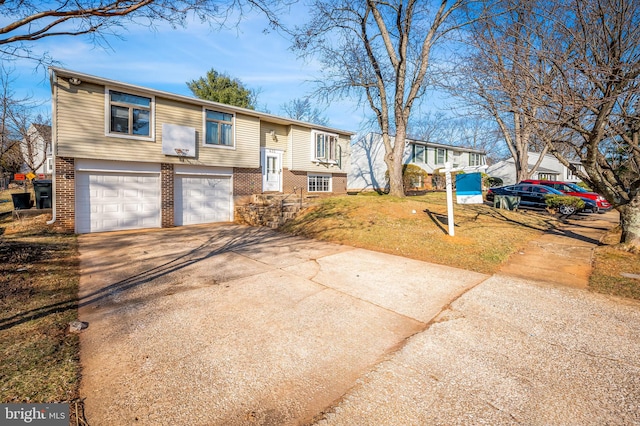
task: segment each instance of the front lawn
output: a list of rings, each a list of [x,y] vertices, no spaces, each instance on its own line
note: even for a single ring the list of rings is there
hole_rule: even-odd
[[[454,205],[455,237],[448,236],[446,198],[443,192],[432,192],[422,196],[399,198],[374,193],[330,198],[319,200],[318,204],[285,225],[283,231],[318,239],[331,241],[412,258],[490,274],[495,273],[511,254],[526,246],[529,241],[538,237],[545,231],[557,225],[557,219],[543,211],[524,210],[519,212],[495,209],[486,205]]]
[[[58,233],[50,229],[46,222],[50,215],[44,215],[12,221],[11,213],[0,213],[0,402],[5,403],[29,402],[34,403],[70,402],[79,400],[79,336],[69,332],[69,323],[77,319],[79,273],[76,236]],[[0,198],[5,198],[8,193],[2,192]],[[74,412],[75,402],[71,407],[73,418]]]
[[[595,249],[593,265],[593,272],[590,278],[590,287],[596,291],[603,293],[637,299],[640,299],[640,253],[633,253],[620,249],[617,245],[620,239],[621,233],[620,226],[609,232],[602,241],[603,244]]]

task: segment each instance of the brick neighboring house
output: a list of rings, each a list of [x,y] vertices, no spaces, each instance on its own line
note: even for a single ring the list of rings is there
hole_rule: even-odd
[[[461,168],[467,173],[482,171],[486,168],[486,156],[485,151],[418,140],[407,139],[403,157],[403,164],[411,164],[421,168],[432,178],[438,169],[444,168],[446,162],[450,162],[454,168]],[[351,165],[348,176],[348,191],[385,191],[388,187],[387,165],[384,161],[385,150],[381,134],[375,133],[369,133],[352,144],[351,152]],[[412,188],[405,188],[405,190],[415,190],[432,189],[431,179],[412,182]]]
[[[349,143],[353,133],[241,108],[137,86],[51,66],[52,108],[52,135],[54,159],[54,221],[71,232],[84,233],[131,229],[168,227],[192,224],[234,221],[234,205],[247,202],[251,195],[265,193],[298,194],[302,191],[322,195],[345,193],[349,161]]]

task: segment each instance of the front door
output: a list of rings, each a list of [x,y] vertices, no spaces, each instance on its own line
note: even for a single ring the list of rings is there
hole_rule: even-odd
[[[262,161],[263,185],[263,192],[282,192],[282,159],[283,155],[282,151],[270,149],[263,149]]]

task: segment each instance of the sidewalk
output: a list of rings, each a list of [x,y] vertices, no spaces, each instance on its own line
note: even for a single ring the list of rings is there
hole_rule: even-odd
[[[512,256],[498,273],[502,275],[586,289],[588,285],[592,267],[593,250],[598,246],[605,233],[619,223],[619,214],[615,211],[611,211],[604,214],[593,214],[577,216],[569,220],[562,226],[546,233],[540,238],[531,242],[522,250]]]

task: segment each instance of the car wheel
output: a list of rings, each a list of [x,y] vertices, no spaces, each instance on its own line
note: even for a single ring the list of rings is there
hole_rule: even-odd
[[[560,213],[564,215],[571,215],[575,213],[576,212],[576,208],[573,206],[565,205],[561,205],[559,208]]]

